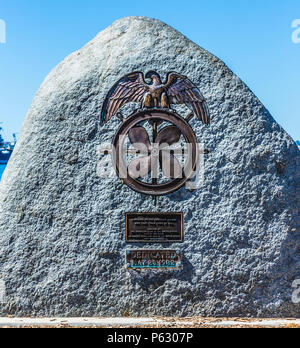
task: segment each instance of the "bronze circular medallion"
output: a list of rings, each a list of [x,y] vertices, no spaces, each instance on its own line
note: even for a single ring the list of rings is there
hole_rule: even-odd
[[[113,140],[113,162],[117,174],[124,183],[132,189],[143,194],[157,196],[171,193],[181,188],[187,181],[193,177],[196,169],[198,158],[198,146],[195,134],[188,122],[174,111],[169,111],[158,109],[152,109],[136,112],[124,120],[117,132]]]

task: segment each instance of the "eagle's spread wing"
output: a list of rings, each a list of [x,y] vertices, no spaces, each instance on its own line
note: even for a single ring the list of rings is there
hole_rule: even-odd
[[[170,73],[167,79],[167,83],[165,84],[165,88],[170,100],[170,104],[186,104],[190,106],[193,110],[197,117],[205,124],[210,124],[210,120],[209,111],[206,103],[201,93],[197,87],[186,77],[175,73]]]
[[[145,93],[149,91],[149,85],[147,85],[141,72],[134,72],[127,75],[121,79],[114,85],[110,91],[107,96],[102,110],[101,117],[101,123],[104,124],[112,117],[114,116],[123,105],[129,102],[142,102]]]

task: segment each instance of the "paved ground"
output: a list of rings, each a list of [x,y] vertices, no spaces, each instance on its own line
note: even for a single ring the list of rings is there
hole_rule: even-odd
[[[182,319],[176,318],[0,318],[0,328],[7,328],[32,327],[71,327],[77,327],[124,328],[179,328],[199,328],[212,327],[216,328],[247,327],[254,328],[252,327],[263,328],[267,327],[272,328],[300,328],[300,319],[244,319],[240,318],[232,319],[200,318],[186,318]]]

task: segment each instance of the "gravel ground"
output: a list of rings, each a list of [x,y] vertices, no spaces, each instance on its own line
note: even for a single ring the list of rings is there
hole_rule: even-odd
[[[16,318],[8,317],[6,318],[0,318],[0,328],[76,328],[156,328],[240,328],[300,328],[300,320],[291,318],[285,319],[260,319],[238,318],[203,318],[199,317],[189,318],[173,318],[167,317],[157,318]]]

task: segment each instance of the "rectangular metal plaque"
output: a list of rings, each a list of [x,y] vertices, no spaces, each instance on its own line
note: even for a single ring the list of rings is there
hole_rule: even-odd
[[[181,267],[181,255],[179,251],[173,250],[126,250],[126,262],[127,268],[132,269],[151,269],[168,268],[175,269]]]
[[[183,242],[183,213],[126,213],[126,242],[135,243],[166,243]]]

